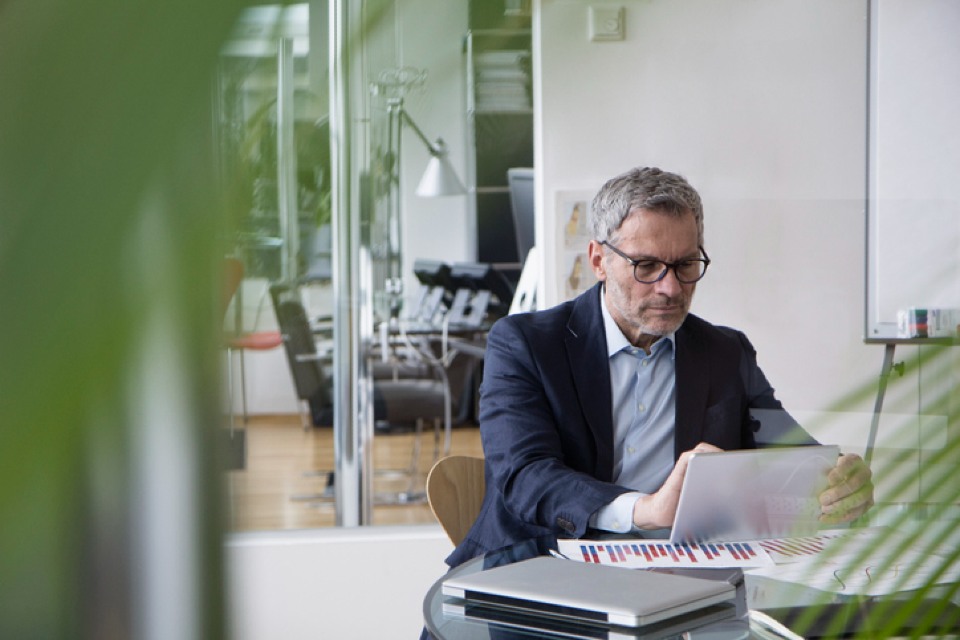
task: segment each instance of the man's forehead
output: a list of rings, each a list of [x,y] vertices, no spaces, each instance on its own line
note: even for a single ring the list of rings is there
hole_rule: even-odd
[[[659,226],[665,222],[671,233],[681,234],[692,233],[695,237],[698,233],[695,217],[688,211],[684,213],[675,213],[645,209],[635,209],[623,220],[615,235],[625,240],[632,237],[643,237],[642,227],[653,224]]]
[[[689,217],[694,220],[694,211],[689,208],[677,206],[676,207],[664,205],[664,206],[647,207],[643,206],[636,206],[631,208],[624,220],[625,221],[631,217],[647,214],[679,219]]]

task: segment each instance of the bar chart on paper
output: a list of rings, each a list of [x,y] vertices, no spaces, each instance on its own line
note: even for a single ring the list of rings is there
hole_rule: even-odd
[[[631,568],[678,567],[723,568],[740,567],[744,568],[768,566],[774,563],[767,552],[755,542],[717,543],[694,543],[674,544],[653,540],[607,541],[593,540],[558,540],[558,551],[570,559],[587,563],[614,565]]]
[[[804,559],[821,554],[833,540],[850,539],[856,535],[848,531],[828,532],[819,535],[782,539],[761,540],[756,543],[769,554],[775,564],[780,564],[803,561]]]

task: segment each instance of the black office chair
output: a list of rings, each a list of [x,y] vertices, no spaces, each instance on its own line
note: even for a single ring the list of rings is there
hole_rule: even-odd
[[[304,429],[314,426],[328,426],[332,424],[332,405],[328,399],[319,397],[316,389],[326,383],[316,379],[313,366],[302,362],[290,364],[299,398],[308,405],[309,412],[302,411]],[[387,357],[381,357],[380,346],[376,344],[371,350],[369,361],[372,377],[376,380],[417,379],[431,379],[436,377],[434,369],[428,364],[410,354],[391,350]],[[316,351],[316,342],[333,342],[332,316],[316,316],[311,320],[307,318],[307,330],[303,336],[296,335],[297,344],[293,346],[301,359],[316,359],[321,365],[321,374],[333,365],[330,357],[321,355],[311,356],[307,355],[310,348]],[[284,302],[296,302],[303,309],[299,287],[275,282],[269,289],[275,313],[280,323],[280,305]],[[292,321],[298,325],[301,319],[297,318]]]
[[[424,499],[423,493],[415,491],[419,478],[419,464],[424,420],[434,420],[434,459],[439,458],[439,442],[447,404],[450,400],[447,386],[440,377],[373,379],[374,420],[379,424],[378,433],[388,433],[402,429],[414,429],[414,443],[409,467],[398,472],[409,476],[408,490],[391,496],[380,495],[375,497],[375,503],[406,503]],[[316,341],[298,292],[295,288],[275,287],[271,291],[292,377],[302,409],[312,426],[330,426],[333,422],[333,403],[332,385],[325,369],[328,359],[318,352]]]

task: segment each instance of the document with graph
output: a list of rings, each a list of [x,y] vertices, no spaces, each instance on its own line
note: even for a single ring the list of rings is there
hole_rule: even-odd
[[[593,564],[612,565],[638,569],[671,567],[676,568],[745,568],[769,566],[774,562],[765,550],[756,542],[705,543],[701,544],[688,543],[674,544],[664,540],[651,539],[611,540],[574,540],[558,540],[558,547],[561,554],[570,559]]]
[[[908,541],[904,544],[904,536],[882,527],[827,531],[815,536],[784,540],[766,540],[759,543],[775,563],[772,565],[751,570],[750,575],[799,584],[823,591],[845,595],[878,596],[919,589],[934,584],[951,584],[960,582],[960,562],[947,562],[944,556],[914,551]]]
[[[718,543],[670,543],[666,540],[620,538],[607,540],[568,539],[558,540],[559,553],[572,560],[588,563],[610,565],[631,569],[670,568],[740,568],[754,576],[798,584],[823,591],[845,595],[877,596],[916,589],[933,584],[960,583],[960,563],[947,563],[941,556],[913,551],[903,541],[903,536],[884,527],[873,528],[825,530],[810,536]]]

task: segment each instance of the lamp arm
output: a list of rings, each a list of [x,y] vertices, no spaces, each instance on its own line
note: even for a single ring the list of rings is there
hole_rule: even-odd
[[[421,141],[427,148],[433,156],[439,156],[443,155],[443,148],[437,144],[430,141],[419,127],[402,107],[399,107],[400,118],[413,130]]]

